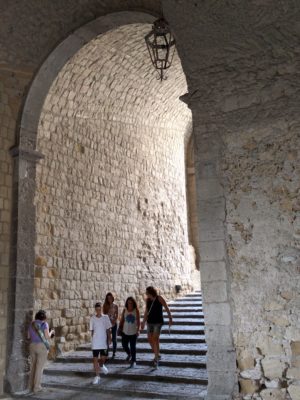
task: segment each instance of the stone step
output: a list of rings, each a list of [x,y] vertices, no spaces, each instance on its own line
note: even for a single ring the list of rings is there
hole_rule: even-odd
[[[171,354],[163,354],[160,364],[162,366],[184,367],[187,365],[193,368],[206,368],[206,356],[200,355]],[[56,358],[56,362],[61,363],[92,363],[92,355],[91,350],[87,351],[80,351],[64,354]],[[125,361],[127,355],[125,353],[122,349],[118,349],[116,355],[114,359],[111,358],[107,361],[108,365],[123,362]],[[141,365],[150,365],[153,359],[153,355],[149,353],[138,353],[138,363]]]
[[[172,326],[171,324],[170,330],[171,334],[203,334],[204,332],[204,326],[190,325],[187,323],[183,325],[177,325],[175,322]],[[161,332],[161,338],[163,334],[169,334],[169,326],[166,322],[162,327]],[[146,329],[142,331],[142,333],[146,333]]]
[[[195,313],[197,312],[190,313],[186,313],[186,309],[185,312],[178,312],[176,311],[172,312],[172,316],[173,320],[175,318],[193,319],[198,319],[203,321],[204,323],[204,316],[203,312],[201,312]],[[164,313],[165,322],[169,321],[168,320],[168,318],[167,313]]]
[[[204,343],[205,341],[205,335],[203,334],[194,333],[190,334],[178,333],[174,333],[171,329],[171,335],[162,333],[160,336],[160,342],[161,344],[166,343],[175,343],[179,344],[190,343]],[[148,343],[147,334],[143,333],[138,337],[137,342],[137,347],[138,347],[140,343]],[[117,342],[121,344],[121,337],[117,337]],[[91,344],[87,344],[88,347]]]
[[[107,376],[101,375],[101,383],[95,387],[91,384],[94,374],[92,362],[92,355],[90,344],[81,345],[73,352],[61,355],[56,362],[49,365],[44,373],[43,384],[58,393],[67,391],[78,394],[71,395],[70,399],[91,400],[110,398],[109,394],[115,395],[121,399],[134,396],[135,400],[144,398],[159,399],[178,399],[183,400],[192,399],[203,400],[206,394],[207,382],[206,359],[207,346],[205,342],[204,327],[204,317],[202,309],[202,301],[201,292],[195,292],[168,303],[172,313],[173,323],[169,336],[168,318],[165,312],[165,324],[162,328],[160,339],[160,352],[162,357],[159,369],[155,371],[152,365],[153,353],[148,342],[146,330],[141,331],[137,344],[137,368],[129,369],[129,363],[125,361],[126,355],[121,347],[121,338],[118,336],[118,347],[116,357],[107,361],[109,372]],[[63,397],[54,397],[50,400],[63,400]]]
[[[184,325],[195,326],[204,326],[204,319],[198,318],[185,318],[182,316],[175,316],[175,318],[172,314],[173,323],[174,325],[178,325],[180,326]],[[165,324],[168,325],[168,319],[169,318],[165,317]]]
[[[196,299],[190,299],[183,298],[179,299],[176,299],[169,302],[168,301],[168,305],[179,304],[187,304],[193,306],[202,306],[202,300]]]
[[[207,345],[204,343],[181,343],[179,347],[177,343],[169,342],[171,343],[161,343],[160,350],[160,354],[182,354],[189,355],[187,354],[196,355],[205,355],[207,350]],[[149,344],[145,342],[141,342],[143,343],[138,343],[137,348],[137,353],[152,353]],[[91,351],[91,346],[88,344],[84,344],[79,346],[78,346],[75,352],[80,351]]]
[[[185,312],[202,312],[202,305],[197,305],[193,304],[193,305],[183,303],[181,304],[178,303],[174,304],[169,304],[169,309],[172,310],[177,311],[182,309]]]
[[[86,377],[78,379],[77,377],[63,377],[62,379],[58,376],[43,375],[43,385],[57,390],[59,388],[77,391],[80,396],[76,395],[71,397],[63,397],[59,400],[66,399],[72,399],[89,400],[99,398],[105,399],[104,393],[111,394],[121,394],[122,400],[126,396],[134,397],[134,399],[149,398],[153,400],[159,399],[186,400],[204,400],[206,393],[206,385],[192,384],[178,384],[174,382],[170,383],[159,382],[146,382],[135,380],[131,380],[110,378],[102,379],[99,385],[95,386],[91,385],[91,379]],[[88,393],[91,395],[84,398],[84,393]],[[58,400],[56,397],[53,397],[53,400]],[[97,397],[93,397],[96,393]],[[36,398],[35,396],[31,398]]]
[[[146,382],[151,381],[156,381],[172,383],[172,382],[188,384],[190,383],[203,385],[207,384],[207,373],[206,369],[193,368],[164,367],[160,367],[156,370],[151,366],[137,364],[136,368],[130,368],[128,363],[118,363],[107,366],[109,371],[108,375],[101,374],[101,379],[110,378],[118,378],[134,380],[142,380]],[[95,374],[92,364],[82,363],[60,363],[62,364],[51,363],[44,372],[46,375],[67,376],[88,377],[93,378]]]

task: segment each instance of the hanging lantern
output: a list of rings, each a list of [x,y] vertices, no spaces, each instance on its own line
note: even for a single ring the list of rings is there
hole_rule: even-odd
[[[153,23],[152,30],[145,37],[145,39],[151,60],[153,65],[158,72],[160,81],[167,79],[165,71],[171,66],[175,51],[175,40],[173,36],[167,23],[164,18],[160,18]]]

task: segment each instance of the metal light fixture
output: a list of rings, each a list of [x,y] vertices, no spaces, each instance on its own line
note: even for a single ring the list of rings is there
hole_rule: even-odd
[[[159,74],[159,78],[161,81],[167,79],[165,71],[171,66],[173,59],[175,51],[175,40],[171,32],[168,24],[164,18],[160,18],[153,23],[152,30],[145,37],[145,39],[151,60],[153,65]]]

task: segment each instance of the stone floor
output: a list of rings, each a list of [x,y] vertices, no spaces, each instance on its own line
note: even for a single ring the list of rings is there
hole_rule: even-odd
[[[92,364],[90,345],[82,345],[76,351],[62,355],[55,362],[48,365],[44,373],[43,384],[45,391],[41,394],[28,396],[24,395],[14,396],[19,399],[54,400],[76,399],[81,400],[105,399],[110,400],[116,399],[133,400],[149,398],[153,400],[160,399],[203,399],[206,393],[207,380],[206,363],[206,347],[204,333],[204,319],[202,309],[201,292],[196,292],[185,297],[169,303],[174,323],[169,334],[168,326],[164,326],[161,335],[161,351],[162,359],[158,370],[154,370],[151,363],[153,357],[144,331],[138,338],[137,368],[129,370],[129,365],[125,360],[125,353],[120,350],[114,360],[109,360],[107,364],[109,374],[102,377],[99,386],[90,385],[94,375]]]

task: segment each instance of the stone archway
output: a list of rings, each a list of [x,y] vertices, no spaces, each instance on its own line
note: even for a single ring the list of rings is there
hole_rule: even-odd
[[[36,249],[38,232],[36,224],[31,222],[36,220],[36,177],[40,176],[42,182],[41,174],[37,174],[36,161],[42,159],[44,155],[37,142],[37,134],[41,126],[41,114],[50,88],[60,72],[68,62],[80,49],[99,35],[122,26],[130,24],[150,24],[154,18],[146,14],[122,12],[102,17],[83,27],[70,36],[60,45],[51,54],[41,68],[32,85],[26,101],[21,121],[20,138],[18,145],[12,152],[16,160],[16,182],[18,189],[18,242],[15,281],[15,295],[13,330],[10,346],[12,350],[9,362],[7,378],[10,388],[14,392],[23,388],[26,377],[26,359],[23,355],[23,348],[22,341],[25,325],[24,314],[30,312],[35,307],[34,288],[34,279],[51,278],[51,267],[48,277],[35,275],[36,267],[44,267],[46,262],[42,255],[37,257]],[[210,273],[214,268],[222,271],[226,269],[225,252],[222,239],[216,244],[214,237],[213,242],[202,241],[200,249],[203,262],[203,271],[207,271],[203,286],[208,318],[208,334],[209,343],[219,346],[215,352],[209,354],[208,361],[208,369],[211,373],[211,379],[221,378],[223,371],[227,372],[217,389],[218,393],[225,394],[224,387],[229,394],[234,383],[233,357],[228,355],[228,351],[232,355],[230,324],[230,311],[226,289],[226,277],[218,279]],[[198,198],[205,201],[200,203],[200,230],[205,228],[205,223],[201,222],[201,206],[207,202],[211,202],[211,182],[204,179],[203,184],[198,187]],[[42,119],[44,134],[51,133],[51,120]],[[174,130],[180,119],[173,116],[174,120],[170,123],[166,122],[164,128]],[[198,174],[206,174],[206,169],[200,165],[204,159],[199,156],[197,163]],[[219,299],[215,299],[215,291],[220,289],[224,296],[224,304],[219,305]],[[155,107],[149,111],[148,123],[155,123]],[[218,200],[218,196],[212,197],[217,199],[213,210],[219,209],[221,214],[224,206]],[[85,146],[79,141],[76,149],[80,154],[85,154]],[[168,104],[161,103],[165,121],[165,115],[168,111]],[[221,342],[221,331],[226,327],[225,342]],[[218,247],[217,256],[211,256],[214,245]],[[128,123],[136,123],[139,119],[135,117],[126,121]],[[214,229],[219,233],[218,220]],[[91,102],[87,108],[92,107],[97,105]],[[107,112],[107,120],[113,116]],[[55,107],[55,100],[52,104],[52,112]],[[49,230],[56,229],[50,224]],[[146,92],[145,101],[150,96]],[[42,292],[48,287],[40,287]],[[71,315],[65,317],[70,318],[77,317]],[[45,306],[45,302],[37,305]],[[96,106],[93,111],[97,113]],[[58,93],[56,99],[60,99]],[[132,112],[136,111],[133,106]],[[203,153],[202,149],[199,154]]]

